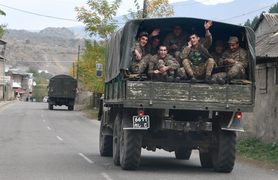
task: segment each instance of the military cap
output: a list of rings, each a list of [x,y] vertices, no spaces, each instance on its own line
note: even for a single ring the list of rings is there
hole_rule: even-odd
[[[139,33],[138,37],[147,36],[148,38],[148,33],[145,31],[143,31]]]
[[[239,41],[237,37],[233,36],[232,35],[229,39],[228,43],[238,43]]]
[[[215,47],[224,47],[224,45],[223,41],[219,40],[218,39],[215,43]]]

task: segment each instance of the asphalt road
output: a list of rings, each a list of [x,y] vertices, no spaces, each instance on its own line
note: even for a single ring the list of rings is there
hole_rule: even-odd
[[[34,180],[54,179],[79,180],[89,179],[98,180],[151,180],[155,179],[164,180],[177,180],[181,179],[200,180],[220,180],[224,179],[231,180],[257,180],[268,179],[266,180],[278,179],[278,173],[276,169],[258,167],[248,164],[237,162],[232,173],[217,173],[210,169],[205,169],[201,168],[199,160],[198,151],[194,151],[190,160],[176,160],[174,154],[160,150],[153,152],[142,150],[142,156],[140,166],[137,171],[124,171],[118,166],[114,166],[112,157],[101,157],[99,154],[98,145],[99,121],[89,119],[82,115],[77,111],[68,111],[65,106],[60,107],[56,107],[51,111],[47,109],[47,103],[29,102],[20,102],[18,103],[10,104],[0,108],[0,180]]]

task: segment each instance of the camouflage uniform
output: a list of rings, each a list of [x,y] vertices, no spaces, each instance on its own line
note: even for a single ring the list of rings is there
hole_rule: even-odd
[[[146,68],[148,64],[151,57],[151,55],[150,54],[146,54],[146,50],[144,45],[144,48],[140,43],[140,42],[136,40],[135,42],[134,49],[137,49],[141,56],[141,60],[137,60],[136,55],[137,54],[133,53],[133,56],[131,64],[131,69],[132,73],[137,74],[141,74]]]
[[[212,52],[211,55],[213,58],[216,64],[219,65],[219,61],[222,56],[224,52],[223,50],[221,53],[217,53],[216,51],[214,52]]]
[[[164,45],[167,47],[168,51],[169,54],[174,56],[176,59],[180,64],[181,66],[182,60],[180,58],[180,54],[183,46],[187,43],[189,36],[190,35],[186,32],[180,32],[182,33],[178,36],[177,36],[172,32],[173,33],[169,33],[165,38],[163,44]],[[174,45],[172,44],[176,44],[179,48],[176,50],[170,49],[170,46]]]
[[[202,43],[199,43],[199,50],[194,52],[193,48],[188,48],[186,45],[183,49],[182,53],[181,53],[179,58],[184,59],[182,63],[182,67],[178,69],[177,74],[181,79],[186,79],[188,74],[189,77],[193,75],[198,79],[203,79],[205,75],[211,75],[215,62],[212,58],[207,49],[211,46],[212,42],[212,37],[211,35],[207,35],[206,34],[205,39]],[[198,57],[198,59],[194,58]]]
[[[159,46],[158,46],[155,48],[153,48],[150,41],[148,41],[148,43],[146,45],[146,54],[150,54],[153,55],[158,54]]]
[[[152,56],[151,61],[150,59],[148,73],[151,77],[152,75],[154,79],[162,81],[164,75],[173,75],[175,72],[180,66],[177,60],[171,56],[172,55],[167,54],[164,59],[160,58],[160,56],[159,54],[155,54],[157,55]],[[165,72],[161,74],[153,74],[154,70],[160,70],[164,64],[165,67],[166,66],[168,66],[169,69]]]
[[[223,63],[225,59],[232,59],[236,62],[231,66],[229,66],[225,68],[225,72],[223,72],[212,75],[212,78],[216,78],[214,79],[221,78],[225,78],[228,74],[230,79],[236,78],[239,79],[245,79],[245,67],[246,69],[248,65],[247,52],[247,51],[240,47],[239,47],[233,57],[231,49],[227,49],[223,54],[219,61],[219,65],[224,65]]]

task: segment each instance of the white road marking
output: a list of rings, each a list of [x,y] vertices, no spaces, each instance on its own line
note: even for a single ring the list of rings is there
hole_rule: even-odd
[[[45,120],[42,121],[45,122]]]
[[[43,117],[43,113],[41,116]]]
[[[112,177],[111,179],[109,175],[105,173],[101,173],[102,176],[108,180],[113,180]]]
[[[62,141],[64,140],[58,136],[57,137],[58,139]]]
[[[50,130],[51,130],[50,127],[46,127]]]
[[[87,157],[81,153],[77,153],[87,161],[90,163],[95,163]]]

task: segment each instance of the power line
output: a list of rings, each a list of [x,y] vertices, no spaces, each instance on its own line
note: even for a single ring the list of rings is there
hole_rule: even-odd
[[[266,6],[262,8],[249,12],[241,15],[236,16],[222,20],[219,21],[225,21],[239,17],[244,16],[248,14],[254,13],[255,12],[266,8],[274,5],[278,3],[273,3],[275,4],[272,4],[268,6]]]
[[[40,14],[27,11],[15,8],[1,4],[0,5],[1,6],[15,10],[20,11],[22,12],[31,14],[39,16],[51,18],[55,19],[64,20],[78,22],[77,20],[62,18],[52,16],[44,15]]]

